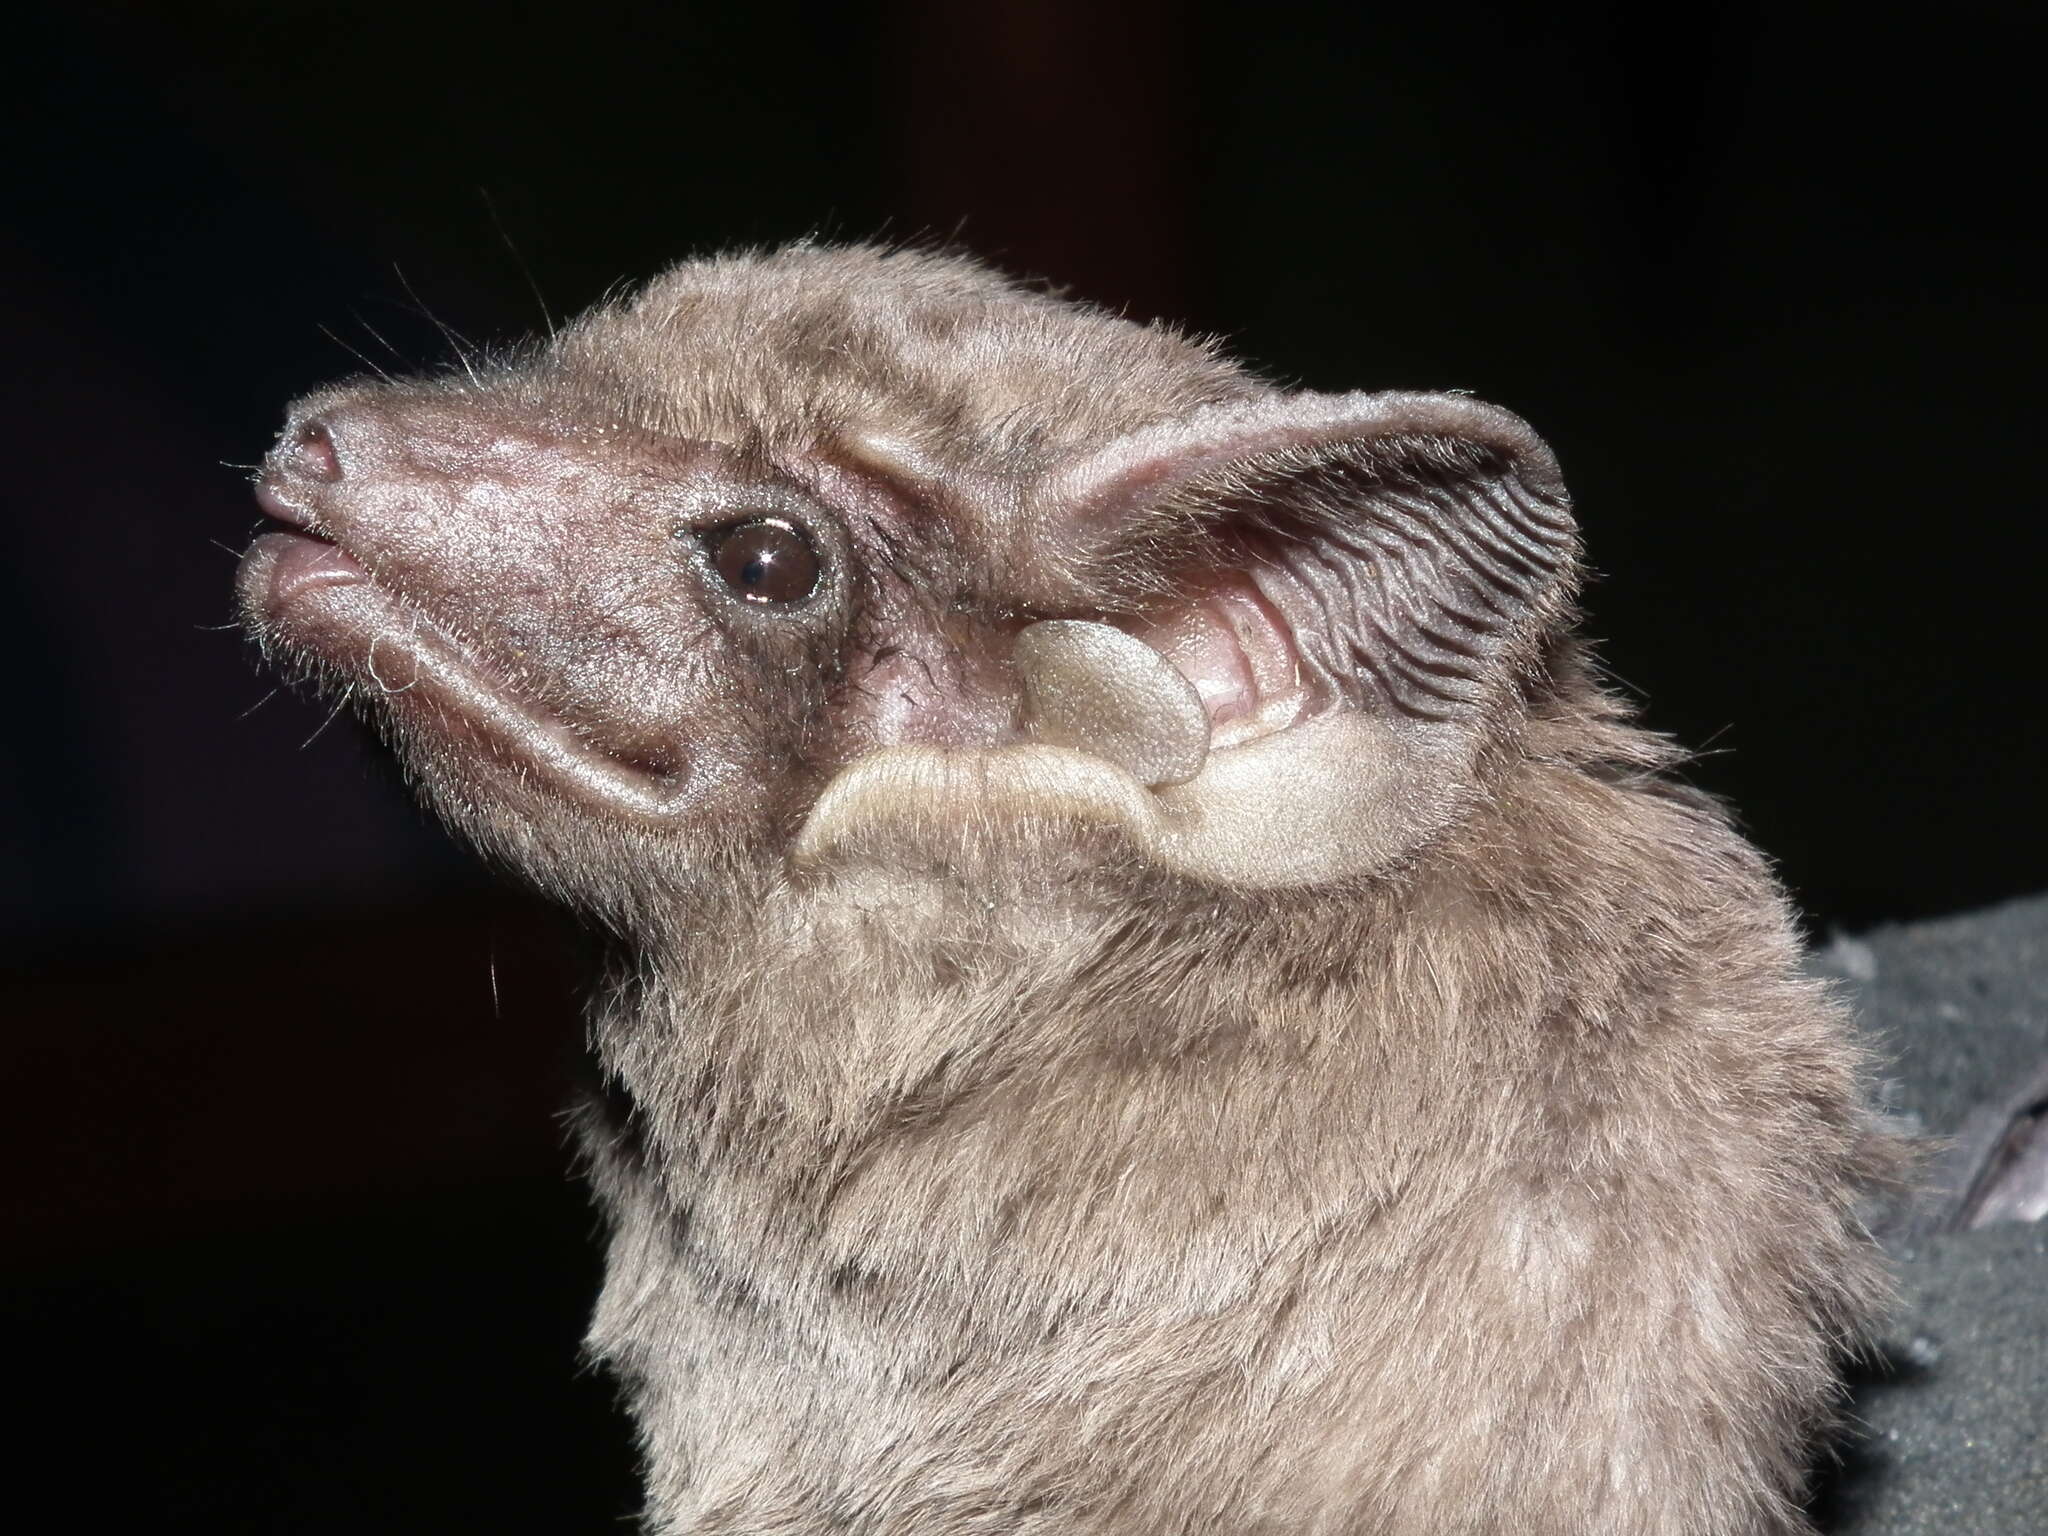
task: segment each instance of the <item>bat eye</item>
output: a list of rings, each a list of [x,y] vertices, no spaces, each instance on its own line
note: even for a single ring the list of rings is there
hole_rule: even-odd
[[[820,561],[810,542],[793,524],[759,517],[709,532],[705,539],[714,567],[723,581],[739,597],[757,604],[788,604],[806,599],[816,588],[820,575]]]

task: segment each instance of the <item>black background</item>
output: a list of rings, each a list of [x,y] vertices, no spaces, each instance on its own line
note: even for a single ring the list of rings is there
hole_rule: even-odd
[[[596,1261],[553,1118],[573,1051],[577,938],[449,848],[348,724],[260,679],[228,622],[232,558],[255,522],[245,479],[292,395],[363,365],[429,366],[449,355],[440,327],[485,340],[528,332],[688,253],[786,239],[944,236],[1106,303],[1216,332],[1271,371],[1319,387],[1466,387],[1526,414],[1561,454],[1596,568],[1589,627],[1654,724],[1704,751],[1691,776],[1734,800],[1819,931],[1982,905],[2042,884],[2039,496],[2040,253],[2021,238],[2039,204],[2039,48],[2018,7],[1924,9],[1909,21],[1814,5],[1461,7],[1122,5],[332,7],[297,0],[152,8],[87,1],[12,22],[0,251],[7,311],[0,607],[10,749],[0,764],[0,1039],[9,1091],[7,1290],[48,1483],[78,1506],[213,1530],[606,1530],[633,1505],[627,1432],[573,1352]]]

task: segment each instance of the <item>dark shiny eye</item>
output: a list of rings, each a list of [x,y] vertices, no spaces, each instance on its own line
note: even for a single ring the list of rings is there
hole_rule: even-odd
[[[710,532],[705,539],[716,571],[733,592],[752,603],[785,604],[804,600],[816,589],[821,573],[820,562],[808,539],[791,524],[761,518]]]

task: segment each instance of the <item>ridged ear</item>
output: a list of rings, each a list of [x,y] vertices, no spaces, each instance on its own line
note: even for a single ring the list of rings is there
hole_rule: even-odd
[[[1374,877],[1397,866],[1459,817],[1479,789],[1481,752],[1519,720],[1548,635],[1567,620],[1576,576],[1576,533],[1551,454],[1516,417],[1463,397],[1419,394],[1274,394],[1147,427],[1053,472],[1023,502],[1025,567],[1011,572],[1006,591],[1049,616],[1025,628],[1016,647],[1032,742],[977,753],[899,746],[863,757],[825,789],[798,840],[798,858],[828,857],[880,829],[957,839],[959,825],[990,826],[1007,810],[1022,820],[1091,822],[1116,827],[1160,867],[1213,885],[1262,890]]]
[[[1421,723],[1458,721],[1490,707],[1569,607],[1577,576],[1577,535],[1554,458],[1524,422],[1498,408],[1461,396],[1413,393],[1275,394],[1255,401],[1215,407],[1128,436],[1058,472],[1038,489],[1038,511],[1067,578],[1099,592],[1134,573],[1228,568],[1242,572],[1288,623],[1306,669],[1338,699],[1381,715]],[[1163,588],[1133,599],[1172,602]]]

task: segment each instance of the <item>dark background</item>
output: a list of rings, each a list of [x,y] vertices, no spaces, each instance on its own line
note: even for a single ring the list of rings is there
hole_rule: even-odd
[[[348,724],[260,679],[228,622],[232,559],[256,520],[244,481],[294,393],[363,366],[427,366],[449,355],[439,326],[482,340],[523,334],[687,253],[795,237],[946,237],[1140,316],[1171,315],[1314,387],[1466,387],[1526,414],[1561,453],[1597,571],[1589,627],[1654,724],[1705,750],[1693,778],[1733,798],[1819,932],[1988,904],[2043,884],[2039,646],[2041,254],[2021,239],[2040,199],[2038,44],[2017,7],[1924,9],[1910,22],[1810,5],[1506,7],[969,4],[345,7],[294,0],[145,7],[86,1],[11,22],[0,244],[7,517],[0,529],[9,749],[0,761],[0,1051],[8,1094],[4,1263],[17,1394],[38,1416],[29,1467],[85,1521],[249,1531],[610,1530],[633,1504],[628,1433],[574,1351],[597,1260],[554,1117],[574,1053],[578,939],[449,848]]]

